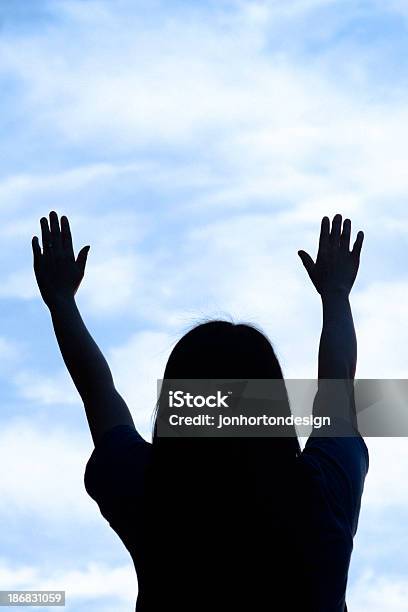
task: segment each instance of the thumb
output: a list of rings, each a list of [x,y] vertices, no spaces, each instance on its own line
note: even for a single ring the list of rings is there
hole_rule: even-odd
[[[305,268],[309,275],[311,275],[315,264],[313,260],[309,254],[302,250],[298,250],[298,254]]]
[[[78,254],[76,261],[76,263],[80,269],[81,275],[82,276],[84,275],[86,263],[90,246],[88,245],[84,247],[83,247]]]

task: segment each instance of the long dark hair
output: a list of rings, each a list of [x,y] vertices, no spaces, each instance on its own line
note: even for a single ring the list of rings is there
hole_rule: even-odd
[[[220,379],[224,378],[269,379],[281,379],[284,392],[284,412],[287,416],[291,415],[289,400],[284,382],[282,370],[271,342],[264,332],[254,325],[247,323],[236,323],[229,321],[217,319],[204,322],[195,326],[182,336],[173,349],[167,362],[162,380],[164,385],[166,380],[177,379]],[[294,427],[291,436],[272,440],[273,444],[280,446],[281,450],[285,449],[285,455],[295,457],[299,455],[301,451]],[[159,396],[154,413],[153,436],[153,445],[157,445],[160,439],[157,434],[157,417],[160,407],[161,398]]]

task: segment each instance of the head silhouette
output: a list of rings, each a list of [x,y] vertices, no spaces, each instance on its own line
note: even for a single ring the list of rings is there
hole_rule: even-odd
[[[173,379],[268,379],[281,380],[284,389],[285,401],[284,411],[290,416],[290,407],[282,372],[279,362],[270,341],[264,333],[252,324],[234,322],[222,320],[211,320],[199,324],[188,331],[175,345],[170,355],[164,371],[163,382]],[[296,456],[300,453],[300,447],[294,429],[292,436],[283,438],[270,438],[268,445],[285,449],[285,454]],[[153,437],[153,443],[157,443],[157,414],[160,407],[160,397],[156,407]]]
[[[212,320],[197,325],[185,334],[178,342],[172,351],[165,369],[164,378],[259,378],[282,378],[282,372],[271,343],[264,334],[252,325],[221,320]]]

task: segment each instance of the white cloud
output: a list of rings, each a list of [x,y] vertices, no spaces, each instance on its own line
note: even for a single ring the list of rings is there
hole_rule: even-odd
[[[30,402],[39,403],[46,405],[67,404],[77,404],[81,401],[68,372],[64,369],[55,372],[51,375],[45,375],[41,373],[26,369],[20,369],[12,375],[12,380],[17,389],[19,397]]]
[[[27,348],[24,342],[11,338],[4,336],[0,336],[0,375],[10,375],[10,372],[14,372],[14,368],[18,367],[23,359],[26,355]]]
[[[365,612],[369,610],[373,612],[405,612],[407,606],[406,604],[408,597],[408,581],[404,576],[379,575],[368,569],[355,583],[349,591],[348,604],[349,608],[355,612]]]
[[[375,282],[351,297],[355,314],[358,339],[358,378],[407,378],[408,370],[408,353],[406,348],[408,343],[408,333],[406,323],[406,310],[405,306],[408,302],[408,281],[402,280]]]
[[[408,185],[405,170],[406,146],[406,105],[401,97],[383,99],[356,87],[343,75],[339,79],[333,66],[315,60],[307,64],[298,56],[291,56],[290,47],[272,43],[282,21],[291,23],[305,13],[336,3],[320,2],[276,3],[272,6],[239,2],[229,10],[215,10],[206,22],[198,10],[171,17],[158,13],[156,23],[144,23],[140,12],[126,4],[123,13],[107,3],[92,14],[92,34],[89,29],[89,8],[76,3],[65,3],[58,29],[48,28],[46,36],[33,35],[17,42],[12,37],[3,41],[3,69],[13,71],[23,84],[23,102],[48,134],[56,131],[66,144],[74,142],[92,146],[103,146],[109,152],[130,152],[144,155],[152,145],[174,149],[194,146],[194,157],[212,161],[223,183],[208,200],[233,205],[248,199],[270,201],[272,197],[313,203],[327,196],[341,198],[344,193],[355,199],[382,198],[389,200],[405,193]],[[347,66],[360,65],[362,73],[366,69],[362,57],[354,56]],[[78,42],[76,47],[67,44],[74,26]],[[104,38],[105,46],[96,45],[99,36]],[[353,17],[353,9],[348,7],[348,16]]]
[[[167,360],[176,338],[167,332],[153,331],[144,331],[133,335],[123,345],[112,348],[109,352],[109,359],[116,387],[126,400],[133,415],[136,427],[147,440],[151,441],[151,419],[157,398],[157,380],[162,378]]]
[[[75,568],[71,570],[63,569],[46,570],[41,567],[17,565],[3,559],[0,563],[0,583],[9,590],[65,590],[67,609],[72,610],[84,600],[101,600],[101,606],[104,600],[114,597],[117,610],[130,610],[136,599],[137,585],[134,568],[131,563],[125,566],[110,566],[94,562],[90,562],[82,569]],[[128,607],[121,607],[126,603]]]
[[[143,297],[138,300],[137,296],[142,296],[149,277],[146,271],[147,258],[139,257],[135,254],[111,256],[108,260],[101,248],[93,262],[89,262],[86,279],[83,286],[80,299],[85,302],[85,312],[89,310],[100,315],[114,315],[119,311],[134,309],[140,313],[140,306],[139,301],[143,301]],[[90,250],[89,261],[91,256]]]
[[[393,508],[406,508],[408,504],[408,489],[400,484],[405,481],[408,465],[408,440],[404,438],[382,438],[366,437],[365,441],[369,451],[370,465],[366,480],[362,503],[367,509],[386,512]]]
[[[27,418],[12,419],[2,425],[0,433],[0,463],[9,468],[2,471],[1,482],[0,511],[4,522],[16,516],[23,522],[29,517],[43,518],[49,523],[59,523],[65,520],[92,521],[96,516],[94,504],[87,494],[83,484],[85,466],[93,447],[89,435],[75,433],[55,425],[44,428]]]
[[[30,299],[39,295],[34,276],[34,271],[24,268],[14,270],[11,274],[5,277],[0,288],[0,297],[5,298]]]
[[[3,179],[0,183],[0,195],[3,205],[9,202],[11,197],[15,207],[18,203],[24,203],[28,195],[44,196],[44,194],[54,194],[60,192],[71,192],[85,186],[90,183],[119,174],[125,170],[129,171],[128,167],[121,168],[114,165],[105,163],[106,164],[94,164],[72,168],[50,174],[20,174],[12,175]],[[134,165],[131,169],[135,171],[142,169],[141,165]]]

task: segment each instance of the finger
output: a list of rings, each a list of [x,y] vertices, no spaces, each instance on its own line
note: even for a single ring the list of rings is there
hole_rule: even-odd
[[[42,236],[42,246],[43,252],[45,255],[49,255],[52,247],[51,236],[51,235],[48,224],[48,220],[45,216],[40,219],[41,230]]]
[[[41,257],[41,250],[37,236],[33,236],[32,240],[33,260],[34,269],[37,270],[40,263]]]
[[[319,242],[319,251],[323,251],[327,250],[329,243],[330,221],[328,217],[326,216],[325,215],[322,219],[321,224],[321,228]]]
[[[77,264],[80,270],[82,276],[84,275],[86,263],[90,247],[89,245],[84,247],[83,247],[78,254],[76,261]]]
[[[64,215],[60,218],[61,224],[61,231],[62,245],[63,249],[74,255],[72,239],[69,222],[67,217]]]
[[[353,246],[352,252],[353,256],[357,259],[359,259],[364,238],[364,234],[363,231],[359,231]]]
[[[340,237],[342,220],[342,215],[340,214],[336,214],[333,219],[332,224],[332,226],[330,236],[330,241],[332,246],[339,246]]]
[[[343,226],[343,230],[340,237],[340,247],[344,250],[348,252],[349,250],[350,244],[351,222],[348,218],[344,220]]]
[[[61,250],[62,248],[61,234],[58,217],[57,213],[55,211],[51,211],[49,215],[50,223],[51,241],[53,245],[54,250]]]
[[[311,276],[315,264],[312,258],[309,254],[302,250],[301,250],[297,252],[305,268],[309,275],[310,276]]]

